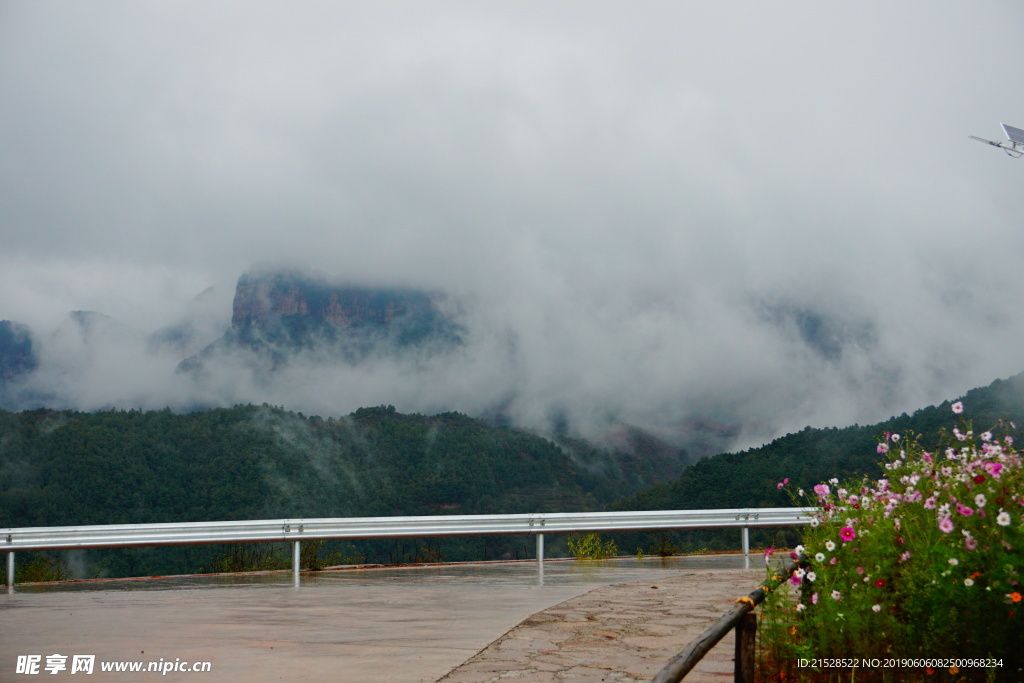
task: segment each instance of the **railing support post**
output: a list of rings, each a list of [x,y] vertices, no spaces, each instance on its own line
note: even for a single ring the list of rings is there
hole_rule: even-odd
[[[734,680],[738,683],[754,683],[755,653],[755,646],[757,623],[757,618],[755,612],[749,611],[741,617],[735,628],[735,663]]]
[[[536,534],[536,554],[538,565],[541,569],[544,561],[544,534]]]
[[[300,541],[293,541],[293,583],[295,588],[298,588],[300,584]]]
[[[744,558],[745,569],[749,569],[750,554],[749,553],[750,548],[749,533],[749,527],[745,526],[742,529],[742,550]]]
[[[6,584],[9,593],[12,593],[14,588],[15,568],[15,553],[12,551],[7,551],[7,577]]]

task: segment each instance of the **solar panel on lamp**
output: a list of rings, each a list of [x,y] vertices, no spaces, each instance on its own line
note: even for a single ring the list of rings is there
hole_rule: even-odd
[[[1013,142],[1019,144],[1024,144],[1024,129],[1017,128],[1006,124],[1001,124],[1002,127],[1007,137]]]

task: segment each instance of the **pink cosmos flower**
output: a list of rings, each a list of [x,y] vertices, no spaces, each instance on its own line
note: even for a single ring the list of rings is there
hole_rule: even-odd
[[[1001,471],[1003,468],[1003,464],[996,462],[986,462],[984,466],[987,472],[992,476],[997,479],[999,479],[1001,475]]]
[[[829,495],[830,491],[830,487],[826,484],[819,484],[814,487],[814,491],[818,496],[823,498]]]
[[[879,454],[884,454],[888,452],[889,448],[887,444],[883,443],[879,443],[877,446],[876,451]]]
[[[819,598],[818,593],[813,593],[810,599],[811,603],[813,604],[817,604]]]
[[[900,561],[902,562],[906,562],[910,559],[912,555],[910,551],[909,550],[903,552],[900,557]]]
[[[847,542],[853,540],[856,536],[856,532],[853,528],[849,526],[844,526],[840,531],[840,537],[842,541]]]
[[[957,509],[958,513],[964,516],[969,516],[973,515],[974,511],[972,508],[963,505],[957,502]]]
[[[839,601],[842,599],[841,593],[837,590],[833,590],[830,595],[834,600]]]
[[[962,402],[958,401],[953,403],[951,407],[953,413],[958,414],[962,414],[964,407]]]
[[[939,529],[945,533],[950,533],[954,528],[953,522],[951,521],[950,517],[943,517],[939,522]]]
[[[971,537],[965,538],[965,545],[968,550],[975,550],[977,547],[977,540]]]
[[[881,606],[878,604],[876,604],[872,606],[872,610],[877,613],[881,611]]]

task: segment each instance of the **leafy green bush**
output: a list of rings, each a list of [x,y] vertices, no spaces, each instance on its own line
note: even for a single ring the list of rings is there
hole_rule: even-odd
[[[798,549],[802,566],[792,575],[790,588],[766,603],[762,636],[764,668],[785,680],[832,680],[838,671],[797,666],[800,659],[878,659],[903,658],[925,660],[901,670],[883,666],[858,668],[855,680],[924,680],[1024,680],[1021,631],[1024,627],[1021,576],[1024,566],[1024,462],[1006,428],[998,436],[989,431],[976,435],[967,421],[948,434],[942,431],[938,449],[926,450],[918,436],[886,433],[877,447],[887,476],[877,480],[819,483],[809,495],[799,490],[798,496],[812,498],[818,510]],[[952,411],[962,413],[963,404],[955,403]]]
[[[16,563],[15,574],[15,583],[28,583],[66,581],[73,578],[72,574],[65,559],[61,557],[52,557],[43,553],[27,555],[33,559],[25,561],[25,555],[19,555],[21,562]],[[3,565],[0,569],[0,585],[6,584],[7,580],[6,563],[6,554],[3,554]]]
[[[591,533],[580,536],[570,535],[567,541],[569,552],[578,560],[603,560],[618,554],[617,546],[614,540],[602,541],[599,533]]]

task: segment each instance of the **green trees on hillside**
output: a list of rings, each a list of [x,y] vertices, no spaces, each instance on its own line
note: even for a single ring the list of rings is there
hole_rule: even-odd
[[[0,527],[321,517],[512,513],[556,511],[735,508],[786,506],[792,502],[775,484],[789,477],[792,488],[809,489],[827,477],[878,476],[875,447],[882,432],[933,434],[945,423],[949,403],[869,426],[801,430],[759,448],[704,459],[684,469],[685,452],[634,455],[603,450],[579,440],[562,439],[557,443],[517,429],[494,426],[455,412],[429,416],[399,413],[393,406],[362,408],[343,418],[308,417],[279,407],[246,405],[185,414],[168,411],[105,411],[90,413],[41,409],[16,413],[0,411]],[[112,576],[195,571],[227,552],[210,546],[91,551],[73,563],[90,575],[101,565]],[[1024,426],[1024,374],[967,393],[975,425],[988,427],[1003,417]],[[737,533],[697,530],[681,534],[642,534],[615,537],[620,548],[643,547],[652,555],[660,548],[738,547]],[[512,537],[488,539],[447,539],[430,549],[447,560],[529,556],[528,542]],[[343,551],[375,561],[418,554],[382,540]],[[784,540],[786,531],[753,532],[754,544]]]
[[[250,405],[185,414],[162,411],[105,411],[93,413],[41,410],[12,413],[0,411],[0,527],[321,517],[507,513],[600,509],[620,493],[651,484],[653,477],[633,477],[624,484],[620,465],[627,457],[576,444],[570,449],[524,431],[494,426],[455,412],[431,416],[398,413],[393,406],[366,408],[340,419],[303,416],[277,407]],[[102,561],[110,575],[182,572],[210,566],[224,549],[186,547],[89,551],[84,563],[90,570]],[[479,550],[470,541],[444,541],[438,551],[447,559],[459,559],[463,552],[479,558]],[[492,557],[521,553],[519,539],[490,539],[484,551]],[[396,553],[385,542],[369,542],[360,552],[379,562]]]

